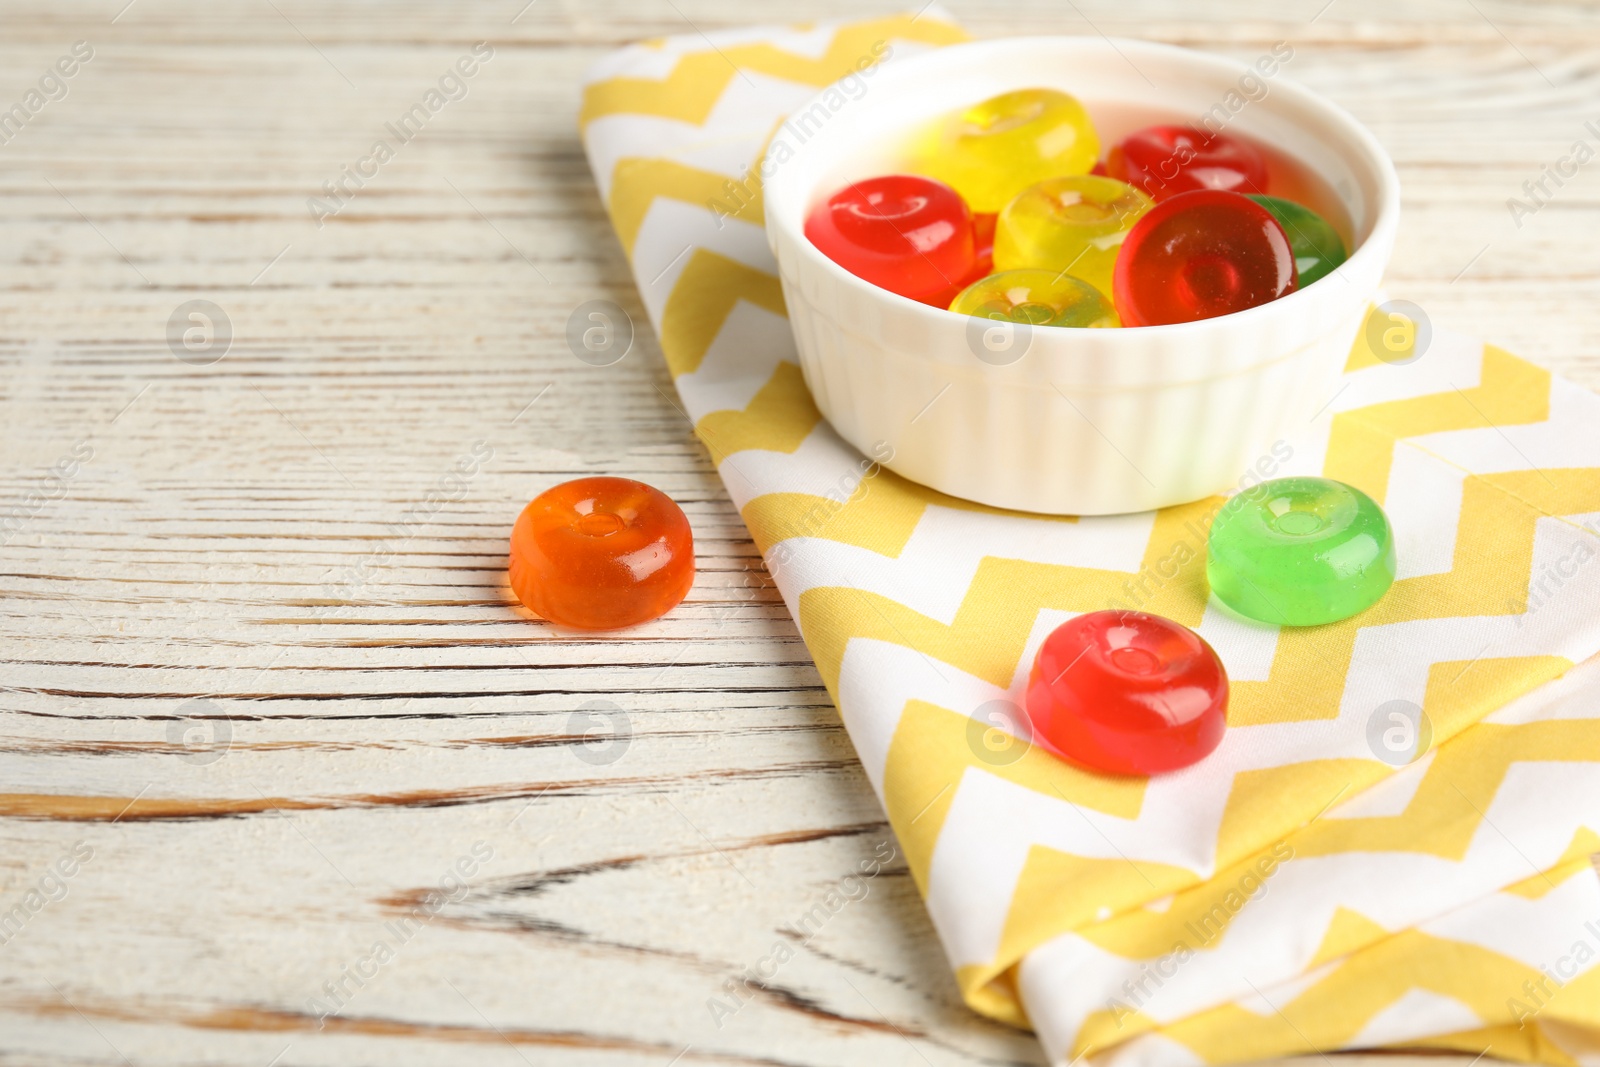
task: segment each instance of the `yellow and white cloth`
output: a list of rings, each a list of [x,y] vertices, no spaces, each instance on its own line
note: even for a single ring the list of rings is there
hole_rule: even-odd
[[[1359,486],[1386,506],[1397,532],[1401,574],[1385,600],[1354,620],[1308,630],[1246,625],[1207,605],[1202,545],[1216,499],[1147,514],[1076,520],[1007,513],[958,501],[900,479],[843,443],[819,416],[803,384],[766,240],[755,161],[781,118],[824,86],[855,71],[847,106],[868,106],[872,66],[965,38],[936,10],[871,21],[675,37],[629,47],[602,59],[585,83],[581,120],[588,156],[683,400],[794,615],[898,835],[967,1000],[977,1011],[1036,1030],[1056,1063],[1085,1055],[1096,1064],[1222,1063],[1336,1048],[1433,1046],[1539,1062],[1600,1064],[1600,889],[1589,859],[1600,847],[1600,665],[1577,666],[1600,650],[1600,539],[1584,527],[1600,515],[1600,398],[1492,346],[1440,331],[1414,360],[1384,361],[1359,339],[1342,387],[1304,433],[1263,457],[1263,474],[1324,474]],[[1135,605],[1196,627],[1221,653],[1233,681],[1227,740],[1199,766],[1148,781],[1099,778],[1026,745],[1016,710],[1033,653],[1048,631],[1077,612]],[[1432,748],[1409,765],[1392,754],[1419,725]]]

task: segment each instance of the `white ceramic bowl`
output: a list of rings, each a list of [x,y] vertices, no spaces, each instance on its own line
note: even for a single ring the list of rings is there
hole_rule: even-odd
[[[1191,501],[1234,486],[1278,440],[1295,435],[1330,398],[1393,247],[1399,212],[1398,179],[1378,141],[1348,113],[1276,72],[1266,78],[1250,64],[1161,44],[1094,37],[1034,37],[958,45],[886,64],[852,98],[822,94],[778,131],[764,161],[765,217],[806,381],[821,412],[845,440],[874,457],[892,449],[886,465],[899,474],[956,497],[1007,508],[1058,514],[1119,514]],[[1117,329],[1037,328],[1009,340],[975,320],[900,297],[857,278],[826,258],[802,233],[807,211],[848,181],[900,171],[906,131],[921,122],[1004,91],[1047,86],[1074,94],[1088,106],[1106,146],[1149,121],[1195,120],[1215,105],[1253,96],[1224,127],[1274,147],[1318,173],[1344,206],[1357,241],[1341,270],[1285,298],[1232,315],[1187,324]]]

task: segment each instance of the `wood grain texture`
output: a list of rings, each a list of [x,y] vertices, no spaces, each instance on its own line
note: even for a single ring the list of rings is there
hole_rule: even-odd
[[[863,13],[845,0],[759,7],[722,0],[497,0],[493,2],[0,0],[0,108],[10,107],[79,39],[95,54],[0,154],[0,918],[21,904],[25,919],[0,943],[0,1064],[840,1064],[1030,1064],[1040,1057],[1031,1039],[964,1010],[902,861],[863,883],[844,879],[894,842],[796,631],[677,403],[575,138],[578,74],[609,47],[644,36]],[[1443,0],[955,2],[947,5],[979,35],[1085,31],[1148,37],[1248,56],[1280,39],[1296,48],[1288,74],[1333,96],[1371,126],[1399,162],[1406,211],[1388,287],[1449,326],[1474,331],[1589,384],[1600,385],[1600,161],[1585,168],[1519,229],[1505,204],[1600,119],[1600,11],[1592,5]],[[665,620],[618,635],[585,638],[528,620],[503,584],[505,538],[519,505],[556,480],[599,471],[651,480],[683,503],[696,529],[702,570],[689,600]],[[496,50],[455,100],[320,229],[305,206],[478,40]],[[617,301],[641,324],[633,353],[607,369],[576,360],[563,339],[572,308],[595,297]],[[204,367],[178,360],[165,337],[173,310],[195,298],[220,305],[234,330],[226,358]],[[795,953],[730,1015],[715,1019],[708,1003],[782,942]],[[341,1011],[319,1021],[328,983],[343,983]],[[858,899],[806,924],[840,887]]]

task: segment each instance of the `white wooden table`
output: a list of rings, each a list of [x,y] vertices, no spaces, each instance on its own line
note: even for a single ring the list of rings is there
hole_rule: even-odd
[[[890,834],[813,667],[737,516],[681,414],[575,138],[578,73],[606,48],[641,37],[742,23],[861,14],[852,0],[761,6],[714,0],[487,0],[451,4],[292,0],[0,0],[0,109],[21,101],[80,39],[93,54],[0,147],[0,922],[0,939],[0,1064],[295,1064],[961,1064],[1037,1062],[1033,1040],[964,1009],[902,862],[836,916],[737,1013],[714,1023],[708,1003]],[[1505,203],[1580,138],[1598,146],[1600,11],[1575,5],[1526,8],[1492,0],[973,1],[949,5],[979,35],[1068,31],[1145,36],[1249,56],[1283,39],[1296,49],[1286,73],[1331,94],[1369,124],[1398,159],[1406,211],[1389,285],[1440,323],[1470,329],[1590,384],[1600,384],[1600,162],[1588,164],[1517,228]],[[505,540],[519,506],[554,481],[595,472],[637,475],[680,499],[697,529],[701,574],[688,601],[660,623],[601,638],[559,634],[514,608],[503,579]],[[320,229],[306,206],[479,40],[495,49],[464,87]],[[587,367],[567,350],[566,317],[587,299],[614,299],[640,322],[635,350],[615,367]],[[233,336],[199,352],[168,343],[168,318],[193,299],[221,308]]]

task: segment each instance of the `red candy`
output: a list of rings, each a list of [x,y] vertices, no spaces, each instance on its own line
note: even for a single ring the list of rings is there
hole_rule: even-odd
[[[1033,737],[1052,752],[1091,768],[1116,774],[1144,776],[1191,765],[1215,750],[1224,733],[1228,686],[1225,670],[1213,649],[1193,631],[1168,619],[1136,611],[1106,610],[1083,615],[1066,622],[1048,636],[1034,662],[1025,700]]]
[[[973,215],[973,228],[975,248],[975,264],[970,280],[975,281],[993,272],[993,249],[998,217],[998,213],[979,213]]]
[[[1225,190],[1248,194],[1267,193],[1267,166],[1263,154],[1249,143],[1220,134],[1213,135],[1187,126],[1151,126],[1130,135],[1111,150],[1107,163],[1108,175],[1145,190],[1158,202],[1180,193],[1208,189]]]
[[[1238,193],[1210,190],[1179,194],[1160,202],[1135,224],[1124,241],[1113,270],[1113,296],[1116,309],[1124,326],[1145,326],[1189,322],[1244,310],[1276,299],[1296,290],[1298,277],[1291,245],[1280,224],[1260,205]]]
[[[910,298],[944,307],[972,276],[976,263],[972,215],[962,198],[948,186],[928,178],[892,174],[852,183],[812,210],[805,224],[805,234],[817,248],[845,270],[875,285]]]
[[[948,309],[963,290],[975,282],[993,273],[993,249],[998,213],[973,213],[972,220],[975,254],[974,264],[965,278],[953,286],[937,294],[922,298],[922,302],[935,306]]]
[[[695,570],[692,533],[684,513],[669,497],[645,483],[617,477],[587,477],[563,483],[543,492],[526,507],[516,521],[511,538],[509,577],[513,590],[524,605],[552,623],[582,629],[614,629],[654,619],[678,604],[692,587]]]

